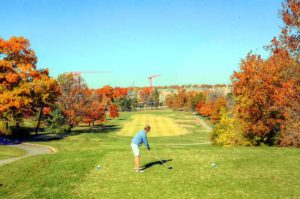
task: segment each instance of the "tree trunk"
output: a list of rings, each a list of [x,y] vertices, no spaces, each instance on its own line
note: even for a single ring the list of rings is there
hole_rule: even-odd
[[[8,120],[5,120],[5,134],[7,132],[9,128],[9,124]]]
[[[73,124],[71,123],[69,124],[68,125],[68,132],[71,132],[72,127],[73,129]]]
[[[39,114],[38,121],[35,131],[35,135],[37,135],[39,131],[41,121],[43,114],[43,112],[44,104],[41,104],[40,110]]]
[[[20,122],[18,121],[16,121],[16,128],[19,129],[20,127]]]
[[[92,127],[94,127],[94,120],[92,123]]]

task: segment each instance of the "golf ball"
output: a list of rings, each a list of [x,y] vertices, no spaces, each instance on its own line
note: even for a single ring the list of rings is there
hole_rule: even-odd
[[[100,164],[99,166],[98,164],[96,167],[96,170],[100,170],[101,168]]]
[[[216,163],[212,163],[211,166],[213,168],[217,168],[217,164]]]

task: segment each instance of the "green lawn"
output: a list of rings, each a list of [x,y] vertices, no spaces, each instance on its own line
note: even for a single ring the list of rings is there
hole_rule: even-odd
[[[130,146],[131,137],[117,136],[116,134],[133,114],[144,114],[143,112],[135,113],[122,113],[119,119],[108,121],[110,128],[104,128],[102,132],[77,133],[60,140],[39,143],[56,147],[60,152],[50,155],[42,155],[23,159],[14,163],[3,166],[0,171],[0,198],[143,198],[232,198],[300,198],[300,160],[299,149],[291,148],[256,147],[216,147],[208,144],[198,145],[166,145],[170,144],[193,143],[208,143],[207,132],[200,126],[196,126],[189,113],[166,111],[162,112],[148,111],[147,114],[162,115],[178,120],[179,125],[183,125],[191,134],[173,137],[149,138],[151,147],[163,160],[171,160],[167,164],[174,167],[171,171],[158,164],[154,164],[142,173],[134,173],[133,168],[133,157]],[[143,147],[141,151],[142,155],[142,164],[157,162]],[[217,163],[217,168],[210,167],[213,162]],[[96,165],[101,165],[101,170],[95,170]]]
[[[22,156],[26,154],[27,153],[23,150],[16,148],[12,148],[14,147],[0,145],[0,160],[10,158]]]

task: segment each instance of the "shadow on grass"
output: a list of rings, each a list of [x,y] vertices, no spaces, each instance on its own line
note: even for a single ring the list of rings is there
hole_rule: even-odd
[[[169,160],[162,160],[162,162],[160,161],[156,161],[148,163],[142,166],[142,169],[145,170],[153,166],[158,165],[163,165],[164,162],[164,164],[170,161],[172,161],[172,159],[167,159]]]
[[[98,125],[93,126],[95,127],[91,127],[80,126],[77,128],[72,129],[72,131],[68,133],[62,133],[58,134],[52,133],[43,132],[37,135],[32,135],[25,137],[21,138],[22,141],[33,142],[45,142],[49,141],[60,140],[70,136],[78,135],[86,133],[100,133],[98,134],[107,133],[112,133],[117,131],[121,128],[117,125],[110,125],[100,124]],[[82,128],[84,129],[80,129],[80,127],[84,127]]]

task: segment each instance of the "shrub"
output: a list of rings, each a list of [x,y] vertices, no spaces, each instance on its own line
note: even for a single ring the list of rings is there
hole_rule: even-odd
[[[220,123],[217,124],[214,129],[210,136],[210,139],[214,145],[251,145],[251,143],[248,139],[243,136],[243,128],[241,124],[237,119],[230,117],[229,113],[227,113],[225,108],[221,109],[221,116]]]
[[[48,117],[45,121],[46,125],[46,130],[47,132],[56,133],[63,133],[67,131],[68,130],[68,126],[66,125],[66,121],[65,117],[60,110],[56,109],[50,113]]]
[[[1,134],[4,135],[12,135],[12,130],[9,126],[7,130],[6,123],[4,121],[0,121],[0,136]]]
[[[280,142],[280,146],[293,146],[300,147],[300,121],[296,122],[291,122],[287,124],[283,131],[281,135]]]

